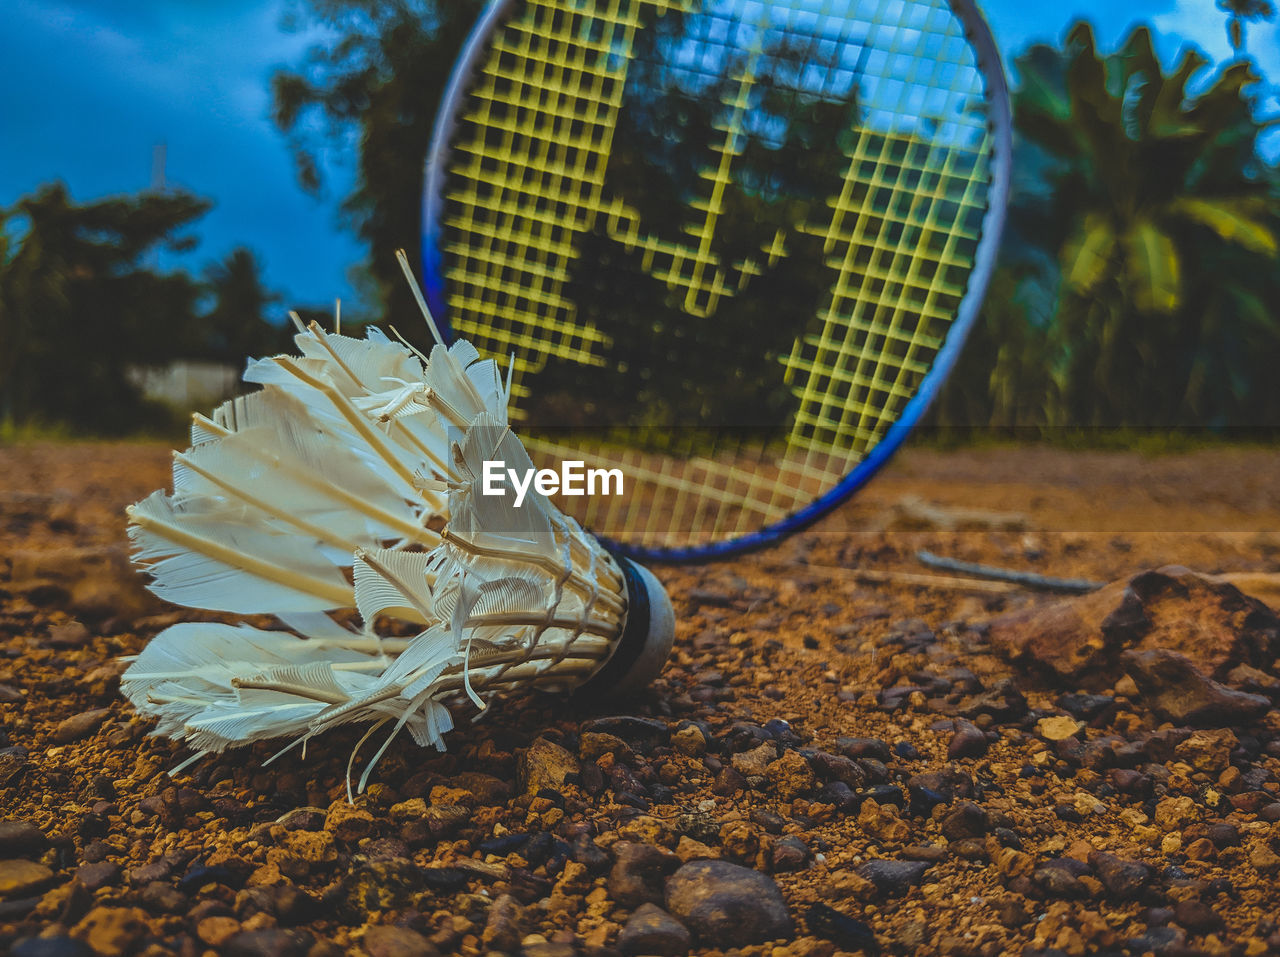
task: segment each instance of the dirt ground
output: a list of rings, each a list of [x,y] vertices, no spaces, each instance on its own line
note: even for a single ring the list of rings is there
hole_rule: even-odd
[[[1231,618],[1215,604],[1186,624],[1231,645],[1195,687],[1225,696],[1219,709],[1171,718],[1161,688],[1104,655],[1073,671],[999,637],[1010,614],[1031,622],[1064,596],[968,578],[922,565],[916,553],[1109,583],[1170,564],[1229,579],[1274,609],[1280,598],[1259,575],[1280,570],[1280,453],[1266,449],[1211,449],[1161,456],[1048,449],[906,450],[854,500],[819,525],[767,551],[703,566],[655,567],[677,609],[677,649],[647,696],[603,710],[551,695],[515,696],[474,726],[461,720],[443,755],[398,739],[353,807],[346,802],[347,760],[360,732],[336,732],[264,768],[269,744],[206,759],[170,779],[186,750],[156,737],[117,693],[121,661],[169,623],[203,616],[156,603],[128,567],[123,508],[168,482],[169,450],[158,445],[38,444],[0,449],[0,950],[18,954],[524,954],[528,955],[734,953],[747,955],[1092,953],[1257,955],[1280,952],[1280,714],[1280,641],[1266,607],[1202,586],[1248,615]],[[1064,634],[1091,655],[1119,633],[1114,614],[1089,635],[1090,605]],[[1258,636],[1246,662],[1235,643],[1244,631]],[[1171,625],[1151,603],[1144,619]]]

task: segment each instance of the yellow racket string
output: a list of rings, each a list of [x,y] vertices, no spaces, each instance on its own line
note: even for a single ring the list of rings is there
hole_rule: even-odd
[[[961,25],[944,0],[721,0],[523,0],[495,36],[458,121],[447,178],[443,236],[449,318],[455,330],[492,355],[515,355],[513,418],[523,417],[533,377],[553,359],[589,367],[607,365],[611,337],[576,310],[571,273],[582,237],[595,228],[632,254],[691,322],[712,322],[725,301],[752,294],[753,279],[792,252],[781,228],[750,257],[726,262],[715,246],[728,190],[740,166],[765,57],[762,36],[790,32],[817,51],[856,43],[864,52],[856,82],[862,120],[840,136],[846,166],[837,191],[793,231],[820,240],[828,283],[816,318],[780,358],[778,374],[796,398],[794,418],[781,442],[730,442],[689,456],[633,449],[592,439],[531,440],[530,451],[540,460],[584,459],[592,467],[622,467],[631,486],[625,496],[564,499],[557,503],[598,532],[632,544],[654,547],[694,545],[736,537],[781,519],[831,490],[884,435],[926,376],[965,292],[987,203],[990,148],[984,104],[985,83]],[[607,190],[605,176],[639,33],[655,14],[709,12],[745,36],[723,95],[697,197],[686,203],[683,236],[676,241],[647,231],[641,213]],[[839,72],[848,66],[829,56],[813,69]]]

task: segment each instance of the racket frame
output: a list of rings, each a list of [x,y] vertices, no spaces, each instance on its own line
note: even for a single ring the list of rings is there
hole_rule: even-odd
[[[961,25],[975,56],[977,69],[987,84],[985,101],[991,140],[989,202],[964,295],[931,366],[900,415],[843,480],[804,507],[756,531],[730,539],[683,547],[648,547],[597,536],[607,549],[634,560],[680,563],[722,558],[762,548],[813,524],[849,499],[889,461],[930,407],[951,372],[976,321],[998,259],[1012,177],[1012,120],[1008,83],[1002,59],[986,19],[973,0],[945,0]],[[423,205],[423,274],[425,295],[436,325],[447,343],[454,338],[447,311],[441,222],[445,204],[444,187],[449,159],[448,144],[453,137],[470,84],[484,63],[488,38],[516,0],[492,0],[478,17],[456,62],[437,115],[426,166]]]

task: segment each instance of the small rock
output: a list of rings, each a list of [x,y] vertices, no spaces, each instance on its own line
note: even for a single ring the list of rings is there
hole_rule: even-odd
[[[47,866],[36,862],[19,859],[0,861],[0,898],[20,898],[38,890],[53,878],[53,873]]]
[[[1122,900],[1136,898],[1146,886],[1150,879],[1150,872],[1146,866],[1137,862],[1127,861],[1114,855],[1100,851],[1094,851],[1088,854],[1088,862],[1109,892],[1115,897]]]
[[[121,872],[120,865],[107,861],[85,864],[76,869],[76,878],[83,887],[90,892],[94,892],[104,887],[115,884],[119,879]]]
[[[852,952],[861,951],[873,953],[878,951],[878,941],[869,925],[861,921],[846,915],[822,903],[816,903],[806,912],[805,919],[811,933],[835,943],[839,949]]]
[[[869,861],[857,868],[858,875],[873,884],[879,893],[886,896],[901,896],[920,883],[925,873],[933,865],[924,861],[912,861],[880,859]]]
[[[771,870],[776,873],[799,870],[805,866],[809,858],[808,848],[800,838],[793,835],[781,838],[774,842],[769,852]]]
[[[1240,841],[1239,831],[1234,824],[1227,822],[1216,822],[1206,827],[1206,836],[1219,849],[1238,845]]]
[[[667,744],[670,736],[667,724],[657,719],[630,715],[614,715],[597,718],[584,722],[582,729],[583,733],[598,733],[607,734],[620,739],[643,754],[647,754],[657,747]]]
[[[808,761],[794,751],[788,750],[777,760],[768,765],[765,774],[782,800],[790,801],[814,789],[816,785],[816,777]]]
[[[1062,741],[1074,737],[1084,727],[1082,723],[1071,717],[1065,716],[1052,716],[1039,719],[1036,726],[1038,734],[1047,740],[1054,741]]]
[[[1166,798],[1158,802],[1155,809],[1154,818],[1157,827],[1166,832],[1180,831],[1186,826],[1197,820],[1199,816],[1199,809],[1192,797],[1178,796]]]
[[[49,841],[38,828],[26,821],[18,820],[0,821],[0,857],[23,856],[29,853],[42,851]]]
[[[1265,713],[1272,706],[1269,698],[1233,690],[1211,679],[1197,669],[1188,658],[1171,651],[1156,649],[1142,652],[1128,651],[1121,656],[1121,662],[1138,687],[1145,701],[1161,716],[1178,724],[1202,726],[1220,723],[1239,724]]]
[[[16,943],[11,950],[12,957],[94,957],[93,950],[85,943],[72,937],[59,935],[50,937],[28,937]]]
[[[910,837],[911,829],[898,815],[896,807],[891,804],[881,805],[869,797],[861,805],[857,819],[860,827],[867,834],[882,841],[893,843],[902,843]]]
[[[690,723],[676,731],[671,738],[671,744],[674,750],[689,757],[699,757],[706,752],[707,744],[706,737],[700,728]]]
[[[58,648],[75,648],[84,645],[91,637],[89,630],[83,623],[73,618],[71,621],[55,625],[50,628],[48,644]]]
[[[1174,908],[1174,920],[1185,929],[1194,933],[1202,933],[1217,929],[1223,926],[1223,919],[1208,905],[1197,899],[1185,899],[1177,903]]]
[[[986,754],[989,745],[985,735],[979,728],[967,721],[959,720],[956,724],[956,729],[948,745],[948,758],[952,760],[981,757]]]
[[[612,754],[621,759],[627,760],[633,756],[631,747],[622,739],[614,735],[601,732],[588,732],[584,731],[580,737],[579,748],[579,756],[582,761],[594,761],[606,754]]]
[[[745,777],[764,776],[769,766],[777,757],[777,747],[771,742],[766,742],[752,749],[733,754],[731,760],[733,769]]]
[[[501,951],[513,952],[518,948],[522,935],[523,910],[511,895],[504,894],[495,899],[490,907],[482,937],[482,941],[487,949]]]
[[[196,934],[199,939],[211,947],[220,947],[241,930],[240,923],[235,918],[219,915],[213,915],[201,919],[196,926]]]
[[[654,845],[620,841],[613,846],[615,862],[608,879],[608,890],[611,898],[624,907],[634,908],[646,902],[655,903],[663,900],[666,877],[680,866],[680,858],[668,850]]]
[[[539,738],[521,755],[517,769],[519,787],[523,793],[533,795],[545,788],[557,790],[563,786],[568,775],[579,773],[580,767],[576,758],[561,746],[545,738]]]
[[[941,826],[943,834],[950,840],[962,840],[970,838],[981,838],[987,833],[990,821],[987,812],[980,806],[970,801],[960,801],[943,818]]]
[[[1230,753],[1238,746],[1239,742],[1235,734],[1227,728],[1207,730],[1198,730],[1174,747],[1174,757],[1185,762],[1197,770],[1217,775],[1230,766]]]
[[[1067,858],[1055,859],[1035,869],[1032,875],[1032,881],[1048,896],[1061,899],[1080,899],[1090,896],[1089,887],[1079,879],[1081,875],[1073,865],[1080,865],[1080,871],[1087,873],[1089,869],[1084,863]]]
[[[839,738],[836,743],[841,754],[852,759],[865,758],[870,758],[887,763],[892,759],[892,751],[887,742],[876,738]]]
[[[175,913],[185,909],[188,905],[188,898],[175,888],[166,883],[157,881],[143,887],[139,893],[138,898],[143,905],[154,912]]]
[[[1067,693],[1060,696],[1057,702],[1059,706],[1074,717],[1083,721],[1089,721],[1101,714],[1115,702],[1114,697],[1109,695],[1078,693]]]
[[[57,725],[51,737],[56,744],[68,744],[82,739],[95,733],[110,713],[110,709],[95,709],[71,716]]]
[[[89,945],[94,952],[105,957],[121,957],[135,948],[135,944],[147,933],[146,913],[135,907],[97,907],[90,911],[72,930],[72,934]]]
[[[659,957],[675,957],[689,953],[691,942],[689,931],[678,921],[653,903],[645,903],[636,909],[619,936],[617,944],[619,950],[625,955],[655,955]]]
[[[361,944],[370,957],[438,957],[439,951],[424,936],[409,928],[390,925],[374,925],[366,928]]]
[[[667,882],[666,893],[667,910],[691,930],[701,946],[725,948],[790,937],[793,932],[792,922],[777,884],[766,875],[725,861],[696,861],[682,866]]]
[[[279,928],[269,928],[260,930],[242,931],[236,934],[225,943],[223,953],[227,957],[306,957],[314,943],[314,937],[303,931],[289,931]]]

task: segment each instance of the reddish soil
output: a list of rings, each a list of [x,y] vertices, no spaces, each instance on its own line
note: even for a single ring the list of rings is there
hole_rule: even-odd
[[[444,756],[397,740],[354,809],[346,804],[346,761],[360,732],[337,732],[264,768],[269,744],[206,759],[171,779],[186,750],[155,737],[118,694],[119,661],[169,623],[197,616],[148,600],[124,562],[124,506],[168,482],[169,451],[160,445],[38,444],[0,449],[0,818],[31,825],[0,824],[0,952],[75,953],[35,949],[34,936],[104,954],[479,954],[736,953],[776,957],[854,951],[995,955],[1038,951],[1258,955],[1280,950],[1280,717],[1274,709],[1242,725],[1183,729],[1156,716],[1128,677],[1117,672],[1098,704],[1061,697],[1080,690],[1000,658],[984,640],[989,620],[1060,596],[970,581],[920,564],[917,551],[1058,576],[1110,581],[1171,563],[1209,574],[1274,573],[1280,560],[1280,453],[1265,449],[1214,449],[1160,456],[1040,448],[904,452],[854,500],[821,524],[767,551],[711,565],[656,568],[677,608],[677,650],[647,697],[601,713],[553,696],[515,696],[476,726],[460,721]],[[645,939],[646,900],[680,915],[679,866],[706,857],[739,863],[777,883],[791,926],[744,944],[688,918],[691,946],[670,926]],[[1262,581],[1248,590],[1277,608],[1280,597]],[[925,863],[886,875],[868,862]]]

